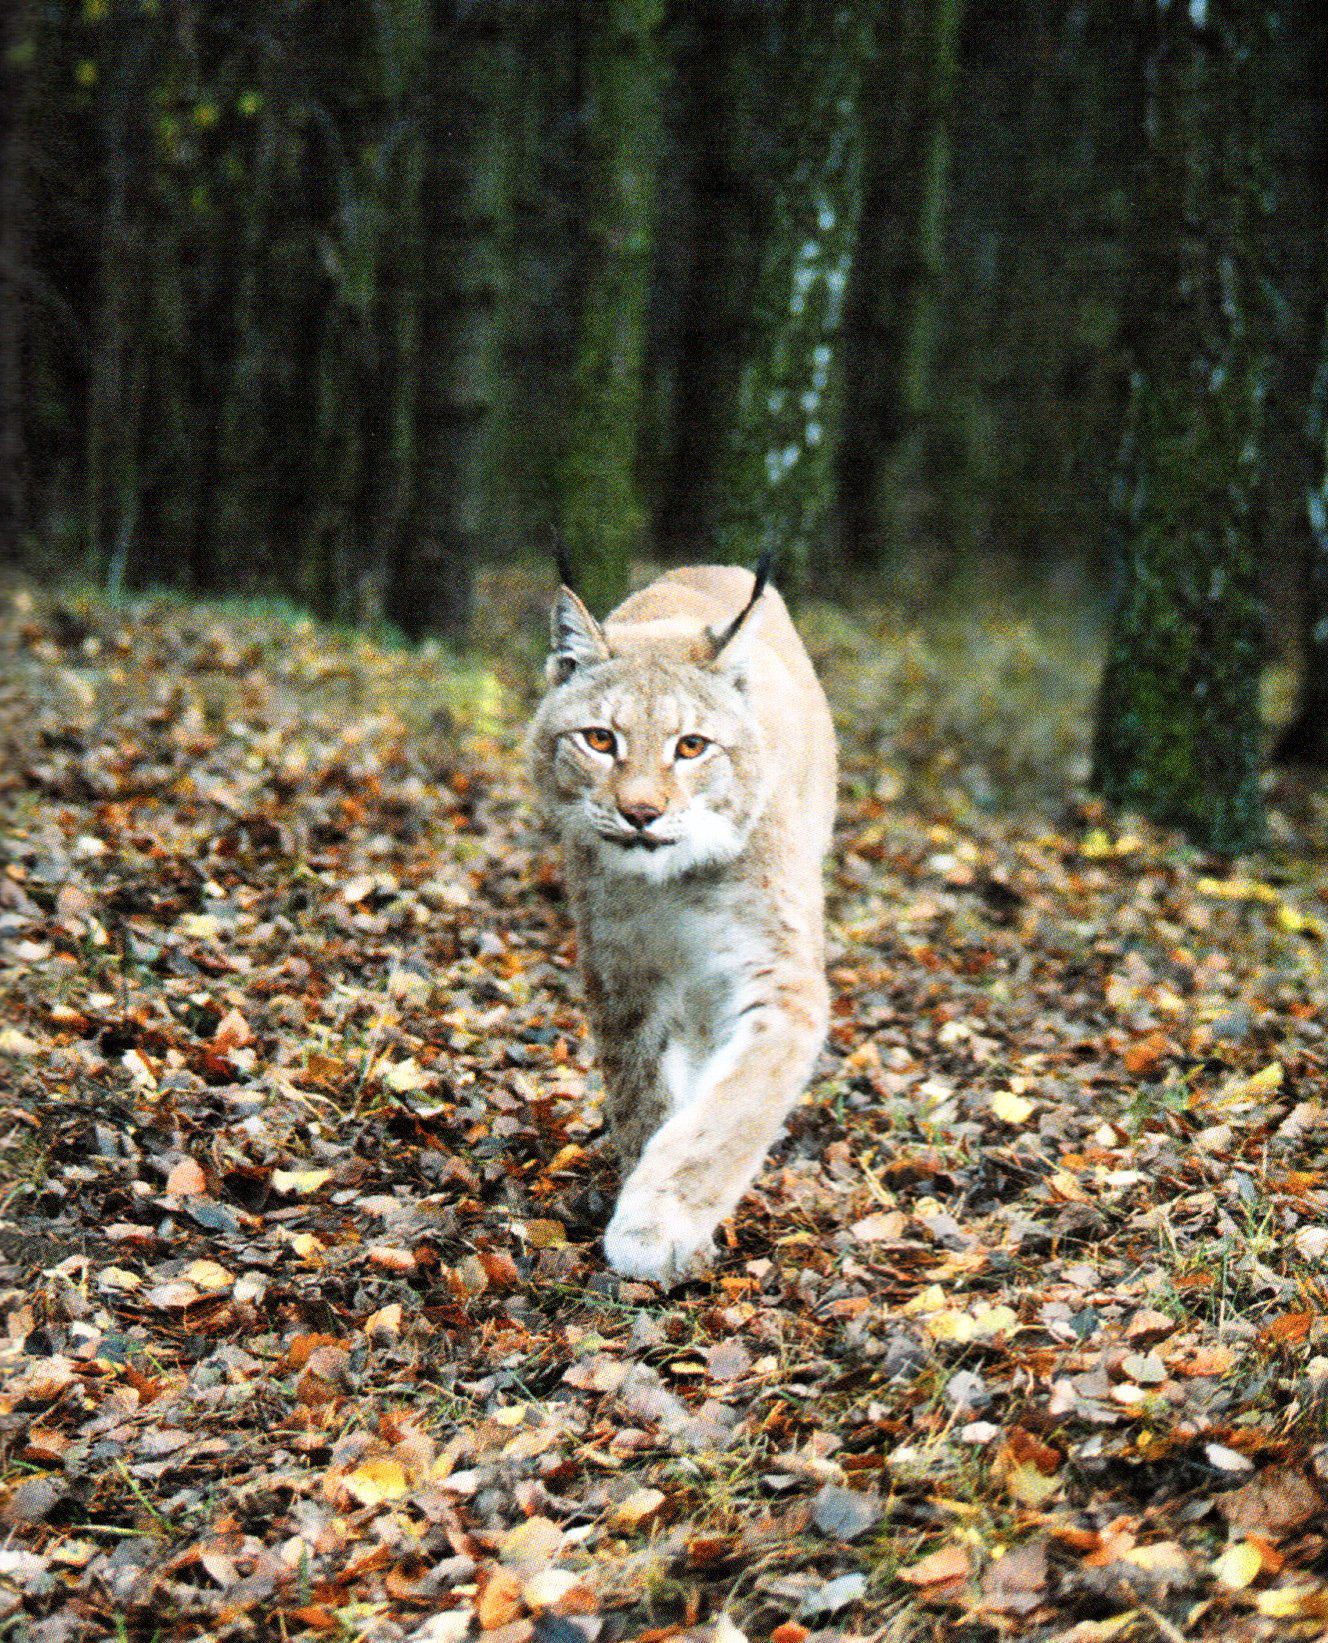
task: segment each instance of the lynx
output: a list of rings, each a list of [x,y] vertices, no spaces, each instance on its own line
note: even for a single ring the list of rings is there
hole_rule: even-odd
[[[716,1228],[743,1196],[810,1075],[827,1026],[828,992],[824,968],[822,860],[831,838],[836,776],[835,737],[825,696],[781,598],[758,572],[704,565],[672,571],[625,601],[600,626],[569,587],[561,588],[553,612],[547,691],[532,722],[528,753],[537,794],[562,843],[588,1011],[603,1074],[606,1124],[626,1176],[603,1242],[610,1266],[623,1275],[673,1284],[706,1260]]]

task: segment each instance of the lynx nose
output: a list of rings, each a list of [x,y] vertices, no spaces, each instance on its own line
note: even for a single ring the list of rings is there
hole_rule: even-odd
[[[619,804],[619,814],[637,830],[643,830],[663,813],[662,809],[649,803]]]

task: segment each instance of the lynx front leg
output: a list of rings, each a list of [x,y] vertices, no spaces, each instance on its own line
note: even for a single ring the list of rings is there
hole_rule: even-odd
[[[779,1002],[741,1017],[734,1040],[717,1052],[708,1077],[704,1070],[692,1101],[666,1121],[649,1142],[625,1183],[605,1236],[605,1252],[612,1267],[623,1275],[671,1283],[682,1277],[695,1262],[710,1251],[713,1231],[744,1194],[807,1080],[824,1035],[825,1015],[800,1003]]]
[[[657,1131],[668,1110],[668,1094],[662,1075],[663,1032],[645,1032],[639,1022],[625,1025],[618,1021],[597,1025],[596,1036],[601,1049],[599,1059],[605,1086],[604,1114],[608,1136],[624,1172],[632,1170],[650,1137]]]

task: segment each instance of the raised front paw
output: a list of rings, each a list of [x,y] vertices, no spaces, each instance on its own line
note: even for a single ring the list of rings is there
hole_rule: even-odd
[[[611,1268],[625,1277],[651,1280],[669,1286],[682,1280],[691,1272],[707,1263],[713,1251],[710,1225],[692,1213],[670,1195],[660,1195],[646,1203],[623,1196],[606,1230],[603,1246]]]

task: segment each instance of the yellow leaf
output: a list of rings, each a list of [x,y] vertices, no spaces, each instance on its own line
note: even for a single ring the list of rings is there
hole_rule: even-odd
[[[305,1168],[292,1170],[275,1170],[270,1181],[275,1191],[284,1194],[307,1194],[317,1191],[332,1177],[331,1169]]]
[[[114,1266],[110,1266],[98,1272],[96,1282],[98,1288],[129,1290],[136,1290],[142,1287],[142,1278],[131,1271]]]
[[[1080,854],[1089,859],[1101,859],[1109,857],[1114,853],[1112,841],[1108,833],[1103,828],[1094,828],[1085,836],[1080,846]]]
[[[946,1309],[947,1299],[944,1292],[938,1284],[931,1284],[899,1309],[905,1314],[914,1315],[936,1312]]]
[[[434,1075],[420,1067],[415,1059],[411,1057],[399,1063],[384,1066],[379,1073],[383,1083],[395,1093],[409,1093],[424,1090],[434,1082]]]
[[[995,1116],[1003,1122],[1015,1126],[1024,1124],[1033,1112],[1035,1104],[1026,1098],[1011,1091],[997,1091],[990,1097],[990,1107]]]
[[[973,1335],[978,1338],[1009,1333],[1018,1327],[1018,1314],[1008,1306],[985,1304],[979,1307],[973,1319]]]
[[[189,913],[184,915],[180,921],[180,927],[184,934],[195,939],[204,940],[213,940],[220,934],[222,927],[221,921],[216,915],[204,913]]]
[[[1212,1571],[1218,1583],[1232,1590],[1240,1590],[1248,1586],[1256,1579],[1262,1568],[1261,1554],[1247,1539],[1228,1546],[1212,1563]]]
[[[973,1319],[964,1311],[946,1309],[925,1318],[925,1330],[935,1340],[966,1344],[974,1338],[975,1331]]]
[[[369,1460],[342,1479],[346,1489],[363,1505],[372,1507],[386,1501],[400,1498],[408,1492],[409,1482],[403,1466],[397,1461],[389,1457]]]
[[[1058,1492],[1061,1486],[1059,1477],[1046,1474],[1030,1461],[1014,1464],[1006,1474],[1005,1481],[1008,1491],[1019,1504],[1035,1509],[1040,1508]]]
[[[1281,1062],[1274,1061],[1247,1080],[1246,1089],[1252,1093],[1266,1093],[1279,1089],[1283,1081],[1284,1071]]]
[[[197,1287],[205,1291],[222,1291],[230,1288],[234,1281],[232,1274],[217,1262],[206,1259],[200,1259],[193,1262],[185,1272],[183,1276]]]
[[[1292,933],[1306,933],[1323,940],[1328,933],[1328,928],[1322,920],[1312,915],[1306,914],[1286,903],[1281,903],[1277,909],[1276,921],[1280,927]]]
[[[1272,904],[1279,902],[1281,898],[1273,887],[1262,882],[1238,878],[1220,879],[1205,876],[1198,879],[1196,886],[1199,893],[1222,899],[1233,900],[1256,900]]]
[[[1258,1594],[1256,1601],[1257,1611],[1266,1616],[1276,1618],[1288,1618],[1306,1616],[1323,1619],[1328,1613],[1328,1594],[1322,1586],[1301,1585],[1283,1587]]]

